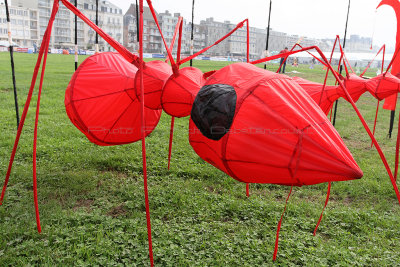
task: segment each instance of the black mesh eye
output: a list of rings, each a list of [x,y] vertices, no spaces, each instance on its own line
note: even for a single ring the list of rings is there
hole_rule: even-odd
[[[235,90],[232,86],[225,84],[214,84],[203,86],[198,93],[193,104],[191,112],[191,118],[203,135],[212,140],[219,140],[228,132],[231,126],[235,112],[237,96]]]

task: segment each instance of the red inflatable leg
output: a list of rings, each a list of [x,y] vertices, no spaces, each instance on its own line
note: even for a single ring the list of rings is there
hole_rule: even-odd
[[[34,200],[37,228],[39,233],[41,232],[41,228],[39,210],[38,204],[37,183],[37,133],[39,117],[40,103],[41,95],[43,84],[44,77],[47,58],[48,53],[44,53],[44,55],[42,67],[38,94],[36,110],[35,123],[34,129],[33,152],[33,186]],[[49,47],[50,38],[52,25],[57,12],[53,13],[48,26],[50,30],[49,33],[43,41],[45,47],[45,51],[47,51]]]
[[[373,135],[375,135],[376,126],[378,113],[379,110],[380,100],[378,100],[376,111],[376,113],[374,123],[373,131]],[[371,148],[373,147],[373,143],[371,140]]]
[[[147,177],[146,147],[145,138],[145,133],[143,128],[145,125],[145,110],[143,80],[143,71],[141,71],[140,74],[141,104],[141,113],[142,127],[141,131],[142,137],[142,157],[143,169],[144,187],[146,214],[147,227],[148,237],[149,255],[151,267],[155,266],[154,265],[152,243],[151,224],[149,202]],[[143,6],[143,0],[140,0],[139,4],[140,6],[140,19],[139,26],[141,30],[140,33],[139,43],[140,49],[139,56],[140,54],[140,64],[139,69],[143,69],[143,11],[144,13]]]
[[[51,29],[51,25],[53,22],[59,6],[58,0],[55,0],[54,3],[52,12],[48,27],[44,35],[43,41],[45,45],[42,45],[39,53],[37,61],[35,66],[30,88],[28,94],[27,98],[21,118],[14,144],[11,155],[2,191],[0,198],[0,205],[2,204],[10,176],[17,149],[24,124],[30,104],[38,73],[42,60],[43,54],[47,55],[48,45],[45,44],[50,40]],[[41,231],[37,200],[37,188],[35,176],[33,182],[34,198],[36,213],[37,227],[39,232]],[[43,70],[42,73],[43,76]]]
[[[292,192],[293,186],[291,186],[291,188],[287,197],[286,200],[285,206],[280,219],[278,223],[276,237],[275,246],[273,256],[273,261],[277,260],[276,259],[278,249],[279,239],[279,233],[281,228],[281,224],[283,219],[284,214],[286,210],[288,201]]]
[[[314,230],[313,235],[315,236],[321,221],[323,216],[323,213],[328,203],[330,194],[331,186],[331,182],[329,182],[328,185],[327,194],[324,206],[318,221]]]
[[[175,117],[172,116],[171,119],[170,137],[169,141],[169,145],[168,162],[168,170],[170,169],[170,165],[172,150],[173,137],[174,129],[174,121]]]
[[[395,163],[395,167],[394,178],[396,182],[397,180],[398,171],[399,159],[399,154],[400,138],[400,112],[399,114],[398,130],[397,137],[396,146]]]

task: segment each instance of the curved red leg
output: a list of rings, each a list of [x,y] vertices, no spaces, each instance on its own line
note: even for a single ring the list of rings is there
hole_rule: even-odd
[[[168,170],[170,169],[170,165],[172,150],[173,137],[174,129],[174,123],[175,117],[171,117],[171,123],[170,134],[169,145],[168,162]]]

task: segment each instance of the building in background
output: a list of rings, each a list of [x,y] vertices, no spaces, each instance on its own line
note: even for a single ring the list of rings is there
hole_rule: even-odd
[[[171,44],[177,23],[181,13],[174,13],[173,15],[167,10],[163,13],[159,13],[158,17],[162,32],[168,46]],[[181,53],[184,54],[189,53],[190,47],[190,29],[187,24],[185,19],[183,19],[182,32],[181,49]],[[177,50],[179,34],[177,34],[176,39],[174,44],[173,53],[176,54]],[[165,45],[162,45],[162,52],[166,53]],[[187,34],[189,31],[189,35]]]
[[[346,42],[346,48],[350,51],[366,52],[370,52],[371,50],[372,38],[368,37],[361,37],[358,35],[350,35],[350,39],[347,39]]]
[[[52,31],[52,35],[50,43],[50,47],[55,48],[73,48],[75,31],[74,21],[75,15],[70,11],[60,2],[60,6],[55,19]],[[121,43],[123,42],[123,33],[122,23],[123,18],[122,11],[123,10],[106,0],[99,0],[99,26],[108,34]],[[37,37],[39,45],[42,40],[50,18],[53,2],[52,0],[14,0],[13,5],[30,10],[36,10],[37,15],[38,31]],[[86,49],[93,49],[95,41],[95,32],[81,20],[78,17],[78,47]],[[96,9],[95,4],[96,0],[78,0],[78,9],[91,20],[95,22]],[[99,37],[99,47],[101,51],[112,51],[114,50]],[[74,4],[74,0],[69,1]]]
[[[230,23],[229,21],[221,22],[214,21],[214,20],[211,16],[210,18],[206,18],[206,20],[201,20],[200,22],[200,26],[202,26],[204,30],[206,46],[213,44],[218,40],[229,32],[228,27]],[[226,48],[228,40],[225,39],[225,40],[221,42],[217,45],[208,50],[206,54],[204,55],[221,56],[225,56],[226,54]]]
[[[194,24],[193,25],[194,29],[193,30],[194,34],[193,35],[193,47],[194,53],[198,52],[199,51],[207,46],[206,39],[206,28],[204,25]],[[191,23],[189,23],[188,26],[188,31],[187,35],[190,37],[187,37],[190,43],[191,33]]]
[[[106,33],[118,42],[122,44],[123,42],[123,17],[122,10],[118,7],[110,2],[105,0],[99,0],[98,15],[98,26],[102,28]],[[96,36],[96,32],[92,29],[89,26],[79,19],[78,20],[78,45],[80,36],[83,38],[83,44],[87,44],[86,48],[90,49],[94,49],[95,42]],[[92,22],[96,22],[96,0],[78,0],[78,7]],[[110,46],[99,36],[98,38],[99,42],[99,51],[114,51],[114,49]],[[70,0],[71,3],[75,2]],[[80,35],[80,32],[84,34]]]
[[[21,46],[32,47],[36,44],[39,46],[47,27],[51,12],[53,0],[11,0],[10,11],[13,41]],[[122,9],[107,0],[99,0],[99,26],[109,35],[132,52],[138,51],[136,5],[132,4],[124,15]],[[212,17],[201,20],[199,24],[194,24],[194,36],[193,47],[195,52],[213,44],[219,39],[224,36],[237,25],[228,21],[221,22],[215,21]],[[74,48],[74,38],[75,32],[74,21],[75,15],[60,2],[60,7],[54,23],[50,46],[52,48]],[[246,24],[244,26],[220,43],[207,51],[203,56],[228,57],[244,60],[247,52],[247,37]],[[269,51],[275,53],[280,51],[285,47],[291,48],[294,44],[300,40],[303,47],[317,45],[324,51],[329,51],[333,45],[334,39],[316,39],[270,30]],[[143,41],[144,53],[166,53],[165,47],[149,7],[144,6],[144,24]],[[267,30],[250,27],[250,59],[260,58],[264,56]],[[170,45],[180,14],[166,11],[162,13],[155,12],[167,44]],[[82,49],[95,49],[96,32],[78,18],[78,46]],[[371,52],[371,39],[352,34],[346,43],[346,52]],[[78,0],[78,9],[95,23],[96,13],[96,0]],[[183,24],[182,44],[181,53],[188,55],[190,51],[191,40],[191,24],[184,19]],[[0,0],[0,40],[7,41],[7,26],[5,15],[4,0]],[[114,51],[111,47],[99,36],[99,45],[100,51]],[[172,53],[176,54],[178,40],[177,39]],[[76,0],[69,0],[73,5]],[[374,46],[372,52],[378,48]]]
[[[20,46],[25,47],[33,47],[39,40],[38,29],[38,10],[34,8],[21,6],[9,5],[11,28],[13,42]],[[8,41],[8,33],[6,15],[6,11],[4,1],[0,1],[0,41]]]
[[[322,40],[312,38],[304,37],[296,35],[290,35],[286,33],[275,31],[272,29],[270,29],[269,44],[269,51],[276,53],[282,51],[286,47],[290,48],[298,42],[300,42],[301,46],[306,47],[318,45],[324,52],[326,47],[325,45],[323,48],[324,42],[320,41]],[[258,53],[258,56],[262,56],[266,45],[267,29],[256,29],[256,40],[257,38],[256,47],[256,53]]]
[[[378,46],[372,45],[372,38],[368,37],[361,37],[358,35],[350,35],[350,38],[348,38],[347,37],[344,51],[347,52],[362,52],[366,53],[371,52],[377,52],[379,48]],[[332,48],[335,41],[335,39],[331,38],[333,39],[325,39],[319,40],[320,42],[320,46],[322,47],[323,51],[330,51]],[[334,49],[336,52],[340,52],[339,48]],[[340,39],[341,44],[343,45],[343,39]],[[386,52],[394,52],[387,49]]]
[[[151,53],[162,53],[164,45],[162,43],[161,36],[155,23],[149,7],[144,6],[143,21],[144,25],[143,40],[143,48],[144,52]],[[123,25],[124,37],[123,44],[126,48],[132,52],[138,51],[137,28],[136,11],[137,5],[131,4],[129,8],[123,17]],[[155,12],[157,17],[159,15]]]
[[[226,52],[229,56],[242,58],[246,58],[247,54],[247,28],[245,24],[244,26],[236,31],[230,36],[227,39],[226,48]],[[249,31],[249,56],[252,60],[258,58],[259,53],[257,53],[256,48],[257,37],[256,28],[250,26]],[[227,28],[228,32],[234,29],[237,25],[228,23]]]
[[[207,51],[208,55],[213,56],[227,56],[235,58],[245,59],[247,54],[247,27],[245,23],[244,26],[235,31],[235,32],[217,45]],[[237,25],[230,22],[231,21],[217,22],[211,17],[201,21],[199,26],[194,28],[197,29],[202,33],[202,39],[206,42],[201,44],[202,48],[213,44],[234,29]],[[257,29],[253,27],[249,27],[249,46],[250,58],[257,58],[261,51],[256,50],[258,49],[257,40],[258,42],[257,35]],[[200,36],[195,36],[195,43],[199,43],[196,39]],[[264,39],[264,47],[265,45],[265,37]]]

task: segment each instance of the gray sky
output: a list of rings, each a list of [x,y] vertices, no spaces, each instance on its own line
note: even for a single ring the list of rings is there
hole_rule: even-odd
[[[343,38],[347,11],[348,0],[273,0],[272,4],[271,27],[276,30],[298,35],[319,38],[334,38],[337,33]],[[384,43],[394,48],[395,44],[396,26],[396,19],[395,14],[392,8],[387,6],[381,6],[375,14],[376,7],[381,0],[351,0],[348,30],[348,36],[351,34],[356,34],[367,37],[371,37],[374,31],[374,45],[381,45]],[[222,21],[228,20],[234,23],[241,21],[245,18],[249,18],[250,25],[261,28],[267,28],[268,10],[269,0],[247,0],[243,1],[225,0],[195,0],[195,23],[199,23],[200,20],[209,17],[214,17],[215,20]],[[180,12],[182,16],[188,20],[191,20],[191,10],[192,0],[153,0],[153,5],[158,12],[163,12],[168,9],[171,13]],[[130,5],[136,1],[130,0],[111,0],[112,3],[122,8],[124,13]],[[375,30],[373,25],[376,19]]]

